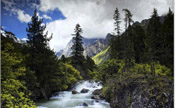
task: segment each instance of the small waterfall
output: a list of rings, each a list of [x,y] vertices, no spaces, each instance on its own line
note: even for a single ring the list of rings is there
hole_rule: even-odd
[[[57,95],[51,97],[50,100],[40,101],[36,103],[38,107],[39,108],[110,108],[110,107],[109,103],[104,100],[100,100],[96,101],[96,100],[90,98],[93,96],[92,92],[97,89],[101,89],[102,87],[102,86],[99,82],[91,81],[79,81],[74,88],[70,91],[64,91],[57,93]],[[87,89],[90,90],[86,93],[80,93],[82,89]],[[78,92],[77,94],[72,94],[73,89],[74,90]],[[89,106],[85,106],[83,105],[84,103],[88,105]]]

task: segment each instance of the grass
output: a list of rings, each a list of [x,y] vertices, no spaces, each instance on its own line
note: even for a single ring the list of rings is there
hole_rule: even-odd
[[[100,52],[92,58],[94,60],[95,64],[99,65],[103,63],[107,58],[108,54],[107,56],[107,53],[110,47],[107,47],[106,49]]]

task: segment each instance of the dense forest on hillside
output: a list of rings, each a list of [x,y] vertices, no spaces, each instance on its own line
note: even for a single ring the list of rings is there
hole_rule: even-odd
[[[56,92],[71,89],[78,80],[89,80],[91,79],[102,82],[103,86],[100,95],[107,100],[112,108],[142,108],[146,107],[157,108],[173,108],[173,82],[174,78],[173,59],[174,21],[174,13],[169,8],[169,12],[164,16],[164,20],[161,20],[156,9],[154,9],[150,19],[145,27],[138,22],[133,22],[132,13],[127,9],[123,9],[125,16],[124,20],[125,22],[125,31],[121,34],[120,22],[121,24],[120,13],[117,7],[114,12],[114,32],[111,36],[109,46],[100,53],[93,57],[93,61],[89,56],[83,56],[84,49],[82,45],[82,27],[78,24],[76,25],[74,31],[74,43],[72,47],[72,57],[65,57],[63,54],[60,60],[49,46],[49,42],[53,37],[47,35],[49,34],[44,32],[46,27],[43,23],[43,20],[38,17],[36,9],[35,11],[27,28],[26,28],[28,39],[26,42],[19,41],[13,33],[8,31],[1,31],[1,82],[2,86],[1,93],[1,102],[2,108],[36,108],[35,101],[41,99],[49,99],[55,91]],[[100,63],[96,58],[101,59]],[[95,65],[96,61],[100,65]]]
[[[97,68],[95,78],[102,81],[104,85],[102,93],[110,103],[112,108],[128,108],[126,107],[139,108],[147,107],[156,108],[173,108],[173,77],[174,73],[173,68],[173,55],[174,25],[174,15],[170,9],[166,16],[164,16],[164,21],[161,20],[157,13],[157,9],[154,9],[150,19],[149,19],[147,24],[146,29],[137,22],[133,23],[132,16],[131,12],[127,9],[123,10],[125,14],[125,25],[126,31],[120,35],[119,31],[121,30],[119,26],[120,22],[120,15],[117,7],[114,13],[114,18],[115,22],[114,24],[115,28],[115,32],[111,39],[110,45],[110,49],[109,56],[110,54],[110,59],[106,61],[101,65]]]

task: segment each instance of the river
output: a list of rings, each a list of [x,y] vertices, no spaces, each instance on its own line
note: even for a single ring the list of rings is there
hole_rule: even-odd
[[[56,93],[54,97],[53,95],[50,99],[51,100],[41,100],[37,102],[36,103],[37,107],[40,108],[110,108],[110,107],[109,103],[104,100],[101,100],[97,101],[90,98],[93,96],[92,92],[97,89],[101,89],[102,87],[102,85],[100,83],[92,81],[79,81],[81,82],[77,82],[76,86],[72,89],[80,92],[83,88],[85,89],[89,89],[88,93],[84,93],[72,94],[72,90],[70,91],[64,91]],[[85,103],[89,106],[83,106],[83,103]]]

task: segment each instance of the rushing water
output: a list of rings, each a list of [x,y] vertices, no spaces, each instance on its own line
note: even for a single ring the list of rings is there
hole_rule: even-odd
[[[65,91],[57,93],[57,95],[50,98],[50,100],[44,100],[39,101],[36,103],[38,107],[39,108],[110,108],[109,103],[104,100],[100,100],[97,102],[96,100],[92,99],[91,100],[92,92],[97,89],[101,89],[102,87],[102,85],[96,82],[90,81],[81,81],[79,82],[78,82],[73,90],[75,90],[79,92],[84,88],[87,89],[89,89],[89,92],[87,93],[72,94],[72,91]],[[82,105],[84,103],[88,104],[88,106],[87,107]]]

